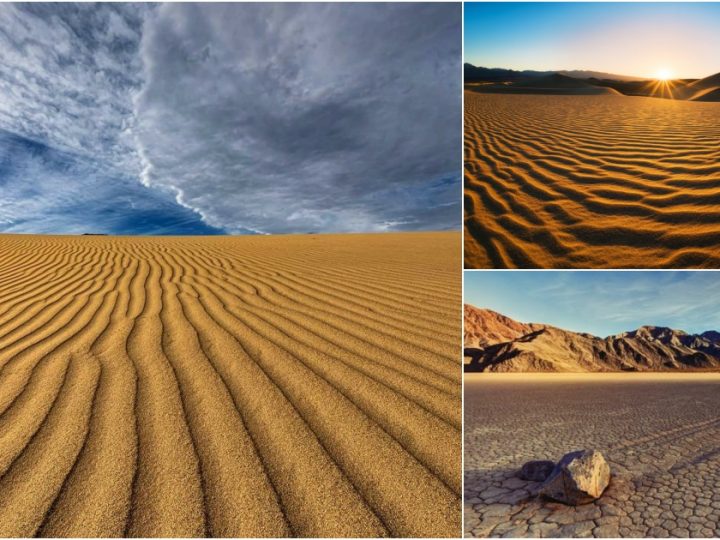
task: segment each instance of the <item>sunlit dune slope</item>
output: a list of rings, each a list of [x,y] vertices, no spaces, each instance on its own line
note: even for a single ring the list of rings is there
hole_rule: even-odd
[[[460,239],[457,233],[416,234],[163,238],[0,236],[0,536],[411,536],[458,536],[460,531],[461,408],[460,371]]]
[[[489,95],[465,92],[465,263],[467,267],[637,267],[720,267],[720,104],[621,96],[577,96]]]

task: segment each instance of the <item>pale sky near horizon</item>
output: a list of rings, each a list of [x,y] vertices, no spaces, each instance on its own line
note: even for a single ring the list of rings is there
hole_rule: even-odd
[[[578,332],[584,332],[603,337],[635,329],[643,325],[664,326],[693,333],[720,329],[720,271],[465,271],[465,302],[477,307],[490,309],[522,322],[543,323]]]
[[[703,78],[720,72],[720,3],[514,3],[485,3],[465,2],[465,61],[477,66],[525,70],[565,70],[582,69],[649,78],[657,77],[661,71],[667,71],[674,78]]]

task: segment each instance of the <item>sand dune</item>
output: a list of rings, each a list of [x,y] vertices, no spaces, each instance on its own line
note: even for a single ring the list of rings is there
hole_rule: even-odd
[[[717,102],[720,101],[720,86],[713,88],[709,88],[700,90],[693,95],[690,99],[693,101]]]
[[[575,96],[489,95],[465,92],[465,263],[467,267],[566,267],[720,267],[720,105],[627,96]]]
[[[720,73],[692,82],[677,91],[679,97],[695,101],[720,101]]]
[[[612,88],[596,86],[585,81],[557,73],[531,78],[509,84],[488,84],[468,85],[467,89],[481,93],[524,94],[563,95],[621,95],[618,91]]]
[[[0,536],[457,536],[460,530],[461,442],[459,235],[455,233],[416,234],[182,238],[0,236]]]

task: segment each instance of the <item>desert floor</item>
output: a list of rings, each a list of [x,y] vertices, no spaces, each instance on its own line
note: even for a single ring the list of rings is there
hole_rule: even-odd
[[[720,267],[720,103],[703,103],[644,97],[610,96],[502,95],[465,91],[465,266],[469,268],[544,267],[554,268],[645,267]]]
[[[169,238],[0,236],[0,536],[397,536],[457,536],[461,529],[460,235],[456,233]]]
[[[467,536],[550,537],[711,537],[720,535],[720,374],[474,374],[465,376],[465,531]],[[569,507],[533,496],[539,484],[521,480],[514,475],[524,462],[535,459],[558,460],[564,453],[585,448],[603,451],[614,475],[602,498],[588,505]]]

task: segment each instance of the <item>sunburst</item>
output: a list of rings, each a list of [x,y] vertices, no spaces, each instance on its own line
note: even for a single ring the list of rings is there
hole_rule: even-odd
[[[671,80],[673,77],[673,73],[670,69],[664,68],[662,68],[658,70],[658,71],[655,78],[656,80],[664,82]]]
[[[673,80],[674,73],[670,69],[662,68],[657,71],[654,81],[650,81],[650,95],[654,97],[658,97],[674,99],[675,98],[674,91],[676,84]]]

